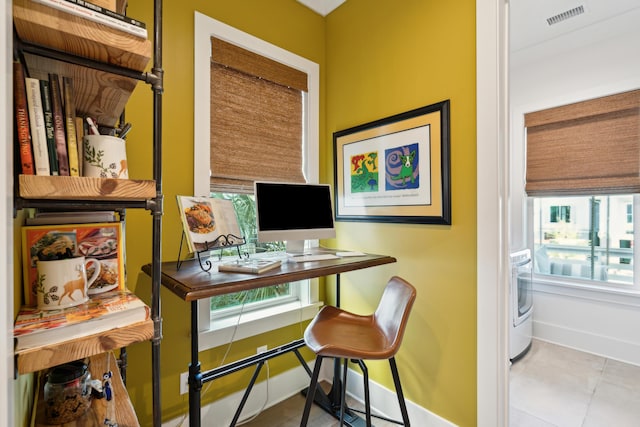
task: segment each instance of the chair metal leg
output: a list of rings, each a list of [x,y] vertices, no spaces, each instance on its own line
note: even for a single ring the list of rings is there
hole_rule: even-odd
[[[369,387],[369,382],[368,369],[365,364],[363,360],[358,359],[353,362],[357,362],[360,367],[363,374],[364,382],[364,393],[365,403],[366,425],[368,427],[372,427],[371,414],[370,398]]]
[[[341,395],[340,408],[340,421],[339,426],[343,427],[346,405],[346,397],[347,381],[348,363],[348,359],[344,359],[342,385]]]
[[[300,427],[306,427],[310,413],[311,406],[314,400],[316,390],[318,381],[319,374],[321,367],[322,361],[324,357],[317,355],[314,368],[311,378],[310,384],[307,393],[305,405],[302,418],[300,423]]]
[[[409,427],[410,425],[408,414],[402,390],[399,376],[394,356],[389,359],[390,366],[399,403],[403,421],[405,427]]]

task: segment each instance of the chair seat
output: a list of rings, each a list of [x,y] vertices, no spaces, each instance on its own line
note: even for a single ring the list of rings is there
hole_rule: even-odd
[[[383,332],[377,326],[373,315],[357,315],[332,306],[326,306],[321,309],[305,332],[304,338],[307,345],[314,353],[322,356],[355,359],[388,359],[394,355],[397,350]]]

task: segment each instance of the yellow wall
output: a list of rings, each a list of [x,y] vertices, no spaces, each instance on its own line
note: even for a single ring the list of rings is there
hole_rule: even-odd
[[[475,39],[475,1],[383,0],[349,0],[327,17],[327,88],[327,137],[324,141],[324,179],[333,177],[331,136],[334,132],[447,99],[451,99],[451,150],[452,226],[358,223],[340,222],[337,231],[337,246],[394,255],[399,262],[387,268],[347,275],[343,285],[342,305],[358,310],[369,310],[385,277],[396,273],[416,285],[418,296],[402,347],[397,358],[406,398],[461,426],[476,425],[476,228]],[[393,390],[393,384],[384,365],[379,365],[373,373],[374,379]]]
[[[174,195],[192,193],[193,125],[193,17],[194,9],[321,64],[321,75],[321,182],[333,182],[332,132],[450,98],[451,102],[452,226],[357,223],[338,223],[338,247],[394,255],[399,263],[343,275],[343,306],[363,313],[375,307],[386,278],[396,273],[415,283],[419,295],[398,360],[407,398],[460,426],[471,426],[476,424],[476,318],[475,62],[475,2],[471,0],[448,2],[429,0],[349,0],[325,19],[293,0],[174,0],[165,1],[163,67],[165,71],[163,142],[164,209],[162,259],[175,260],[181,234]],[[188,397],[178,395],[178,376],[189,364],[188,305],[164,289],[162,293],[163,337],[161,352],[163,420],[168,420],[186,411]],[[127,119],[135,124],[127,143],[131,178],[151,177],[151,90],[141,83],[127,108]],[[128,283],[142,296],[148,294],[149,280],[138,271],[151,257],[151,222],[148,212],[129,211],[127,222]],[[142,425],[150,425],[151,409],[150,344],[144,343],[129,347],[128,387]],[[219,398],[245,384],[250,373],[240,373],[215,383],[202,401]],[[129,1],[129,14],[151,24],[151,0]],[[248,340],[233,344],[227,361],[254,353],[256,341]],[[259,342],[286,342],[300,332],[298,326],[270,333]],[[371,364],[372,379],[393,389],[386,365]],[[216,367],[227,347],[201,354],[204,369]],[[281,360],[271,365],[271,374],[295,365],[295,361]]]

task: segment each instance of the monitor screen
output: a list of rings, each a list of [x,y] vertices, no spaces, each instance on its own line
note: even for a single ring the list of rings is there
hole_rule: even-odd
[[[320,184],[265,182],[258,181],[254,183],[258,237],[259,242],[280,241],[287,241],[288,252],[292,242],[297,241],[297,247],[300,241],[335,237],[331,189],[328,184]]]

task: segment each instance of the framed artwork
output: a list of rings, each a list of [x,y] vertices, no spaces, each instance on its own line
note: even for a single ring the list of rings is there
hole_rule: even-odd
[[[451,225],[450,166],[449,100],[437,103],[333,133],[334,151],[335,191],[336,221],[356,221],[433,224]]]

